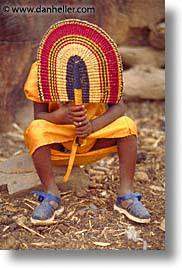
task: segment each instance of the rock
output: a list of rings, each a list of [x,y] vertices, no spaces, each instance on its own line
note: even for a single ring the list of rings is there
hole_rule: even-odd
[[[13,157],[6,161],[0,163],[0,186],[7,185],[7,188],[10,195],[24,194],[33,189],[42,189],[41,184],[38,176],[36,172],[31,158],[28,153],[23,155]],[[88,189],[89,183],[89,176],[81,168],[77,167],[73,167],[73,169],[69,179],[66,184],[63,180],[63,176],[65,175],[67,168],[66,166],[62,167],[57,167],[53,166],[53,172],[55,176],[56,181],[60,190],[64,192],[71,190],[80,196],[83,196],[85,191]]]
[[[149,65],[156,67],[160,67],[158,68],[164,67],[165,63],[165,52],[161,50],[157,50],[153,48],[145,46],[134,47],[124,46],[120,46],[119,49],[119,51],[121,55],[122,61],[124,66],[128,67],[132,67],[139,64],[140,65],[146,64]]]
[[[128,99],[137,98],[145,99],[162,100],[165,98],[165,71],[148,65],[138,65],[128,70],[123,72],[124,86],[124,94]]]
[[[165,1],[163,0],[146,0],[148,1],[143,0],[137,1],[139,0],[132,0],[128,1],[124,1],[127,8],[127,11],[129,19],[130,27],[135,28],[142,28],[147,26],[150,27],[156,23],[156,22],[161,21],[164,17],[165,19]],[[118,1],[121,7],[123,5],[123,1]]]
[[[149,35],[149,42],[154,48],[161,49],[165,49],[165,23],[163,22],[161,23],[160,23],[154,26],[151,31]]]
[[[32,49],[30,43],[23,44],[21,43],[17,44],[5,43],[0,43],[0,47],[1,55],[4,55],[0,59],[0,78],[1,82],[0,87],[0,130],[4,131],[8,130],[8,126],[13,119],[13,115],[18,103],[17,100],[19,101],[24,98],[23,87],[24,82],[26,78],[29,68],[31,64],[31,53]]]
[[[138,1],[138,0],[123,1],[113,0],[107,0],[103,1],[96,1],[96,7],[99,25],[105,29],[111,36],[118,45],[125,44],[135,45],[148,44],[148,36],[150,32],[151,27],[161,20],[165,18],[165,4],[164,0],[147,0],[149,1],[142,0]]]

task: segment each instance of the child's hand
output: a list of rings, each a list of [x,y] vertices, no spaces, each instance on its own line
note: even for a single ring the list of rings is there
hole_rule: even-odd
[[[61,107],[64,109],[65,109],[65,113],[64,117],[65,119],[65,123],[70,123],[75,125],[76,127],[76,135],[81,138],[86,138],[92,131],[92,127],[91,122],[87,120],[86,113],[86,111],[83,105],[70,106],[66,104]]]
[[[91,121],[90,121],[85,118],[85,120],[81,122],[77,123],[76,124],[76,134],[79,138],[83,138],[83,139],[87,137],[91,132],[92,134],[92,125]]]
[[[66,104],[62,104],[58,110],[54,111],[54,114],[56,114],[57,122],[58,120],[60,124],[74,124],[76,126],[77,123],[82,122],[86,119],[85,111],[84,107],[80,105],[72,106],[71,107],[68,103]]]

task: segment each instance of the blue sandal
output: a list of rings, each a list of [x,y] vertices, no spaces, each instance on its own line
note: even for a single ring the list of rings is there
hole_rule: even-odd
[[[40,203],[33,211],[31,219],[31,222],[36,225],[48,225],[54,223],[54,218],[62,213],[64,209],[61,205],[61,200],[60,198],[49,193],[42,192],[38,191],[34,191],[31,193],[35,194],[35,195],[37,199]],[[53,201],[57,203],[57,208],[56,208],[49,202],[51,201]]]
[[[123,214],[131,220],[140,223],[149,223],[150,221],[150,215],[146,208],[142,205],[140,201],[142,196],[141,193],[135,192],[136,193],[131,192],[130,194],[123,196],[121,196],[117,197],[116,203],[114,206],[114,210],[117,210],[118,212]],[[127,208],[122,207],[122,202],[130,199],[134,201],[130,203]]]

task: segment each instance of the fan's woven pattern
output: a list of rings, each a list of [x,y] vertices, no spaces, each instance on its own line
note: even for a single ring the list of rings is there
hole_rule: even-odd
[[[108,35],[99,27],[85,21],[74,19],[70,19],[68,20],[60,21],[49,28],[42,40],[38,50],[38,83],[40,100],[45,101],[74,101],[73,68],[75,57],[80,60],[79,68],[82,92],[82,103],[116,103],[120,100],[123,86],[122,79],[122,65],[119,53],[116,45]]]

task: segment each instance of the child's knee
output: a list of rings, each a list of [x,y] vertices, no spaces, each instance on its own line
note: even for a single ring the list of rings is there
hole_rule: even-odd
[[[126,116],[121,116],[123,117],[119,118],[117,123],[119,123],[122,129],[124,128],[127,135],[125,136],[133,135],[137,137],[137,127],[134,121],[130,118]]]
[[[46,127],[45,129],[45,125],[46,121],[44,120],[33,120],[29,125],[25,132],[25,136],[26,140],[31,139],[33,139],[34,135],[36,137],[38,132],[38,134],[40,135],[38,136],[43,135],[43,132],[44,134]]]

